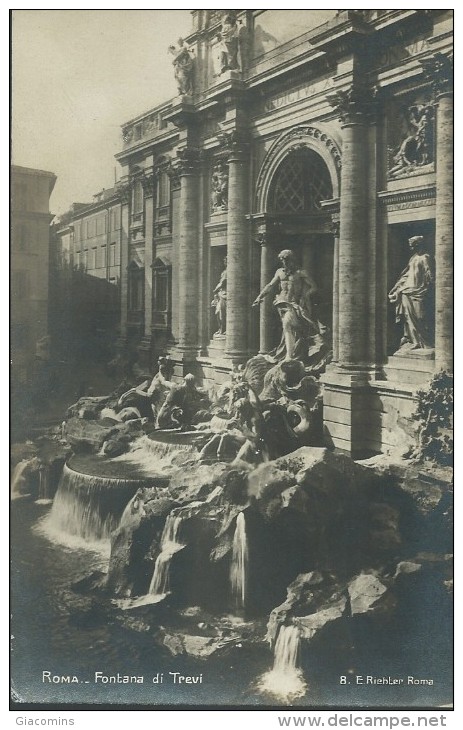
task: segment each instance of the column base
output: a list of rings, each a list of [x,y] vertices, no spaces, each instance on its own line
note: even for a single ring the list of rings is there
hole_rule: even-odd
[[[377,424],[378,418],[373,406],[374,393],[370,390],[369,383],[372,373],[363,371],[348,372],[336,366],[332,366],[319,378],[324,387],[323,398],[323,415],[325,439],[328,445],[344,451],[354,458],[360,458],[370,455],[376,451],[371,446],[370,434]]]

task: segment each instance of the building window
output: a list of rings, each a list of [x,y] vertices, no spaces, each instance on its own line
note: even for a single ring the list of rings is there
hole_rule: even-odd
[[[97,249],[95,246],[92,250],[91,264],[90,268],[92,269],[96,269],[97,267]]]
[[[143,212],[143,190],[141,181],[134,181],[132,195],[132,214],[135,214]]]
[[[272,204],[272,210],[276,212],[300,214],[307,213],[318,213],[321,209],[320,201],[332,198],[332,188],[330,176],[328,169],[322,158],[310,149],[302,151],[295,151],[290,153],[281,164],[276,175],[276,180],[273,187]]]
[[[113,208],[111,211],[111,231],[119,230],[120,228],[120,209],[118,208]]]
[[[80,241],[81,237],[81,222],[79,221],[74,224],[74,235],[75,241]]]
[[[115,266],[116,264],[116,243],[111,243],[110,248],[110,266]]]
[[[132,264],[129,268],[128,285],[128,292],[129,310],[133,312],[136,311],[140,311],[144,310],[144,268],[138,268],[137,264]]]
[[[165,171],[161,171],[159,175],[158,192],[158,207],[163,207],[168,205],[170,200],[170,179]]]
[[[104,245],[101,247],[102,255],[102,267],[105,268],[107,267],[107,247],[108,246]]]
[[[88,269],[88,250],[84,250],[83,255],[83,267],[86,272]]]
[[[141,139],[143,131],[143,127],[142,123],[140,123],[134,126],[134,140],[137,141]]]
[[[168,329],[170,325],[171,299],[171,267],[165,265],[162,260],[156,259],[153,268],[153,326],[158,329]]]
[[[105,233],[106,226],[105,225],[105,215],[101,215],[96,218],[96,233],[97,235],[101,235]]]

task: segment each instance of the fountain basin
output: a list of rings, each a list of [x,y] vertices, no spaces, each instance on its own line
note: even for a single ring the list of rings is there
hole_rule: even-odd
[[[104,457],[89,455],[75,455],[65,464],[62,475],[49,517],[49,526],[56,531],[76,536],[92,541],[109,539],[110,535],[119,525],[122,514],[128,503],[140,488],[153,485],[153,479],[139,472],[132,464],[118,463]],[[161,477],[155,482],[163,487],[168,481]]]

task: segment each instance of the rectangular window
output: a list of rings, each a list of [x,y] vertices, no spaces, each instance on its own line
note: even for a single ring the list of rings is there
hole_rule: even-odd
[[[97,267],[97,249],[95,246],[92,250],[91,267],[92,269],[96,269]]]
[[[142,123],[138,123],[140,124],[135,125],[134,130],[134,140],[137,141],[141,139],[142,135],[143,127]]]
[[[170,179],[166,172],[162,171],[159,176],[158,195],[158,207],[163,207],[168,205],[170,200]]]
[[[115,266],[116,264],[116,243],[111,243],[110,250],[110,266]]]
[[[96,235],[102,235],[105,231],[105,224],[104,226],[105,221],[104,216],[101,215],[96,218]]]
[[[106,268],[107,266],[107,247],[108,246],[104,245],[101,247],[102,257],[102,267]]]
[[[154,310],[161,312],[166,312],[168,308],[168,286],[167,269],[154,271]]]
[[[133,186],[132,203],[132,214],[142,213],[143,209],[143,190],[142,186],[141,181],[136,181]]]
[[[83,255],[83,266],[85,271],[89,270],[88,269],[88,250],[84,250]]]

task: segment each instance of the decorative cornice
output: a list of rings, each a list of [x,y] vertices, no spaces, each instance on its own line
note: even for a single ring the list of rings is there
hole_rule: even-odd
[[[383,205],[387,206],[401,204],[405,204],[417,201],[427,201],[434,202],[436,195],[436,189],[435,185],[426,186],[417,188],[411,188],[394,191],[384,191],[378,192],[378,198]],[[425,205],[431,203],[427,202]]]
[[[453,93],[453,54],[446,55],[442,53],[438,52],[429,57],[418,61],[422,65],[424,75],[427,80],[431,81],[432,85],[433,96],[436,101],[442,94]]]

